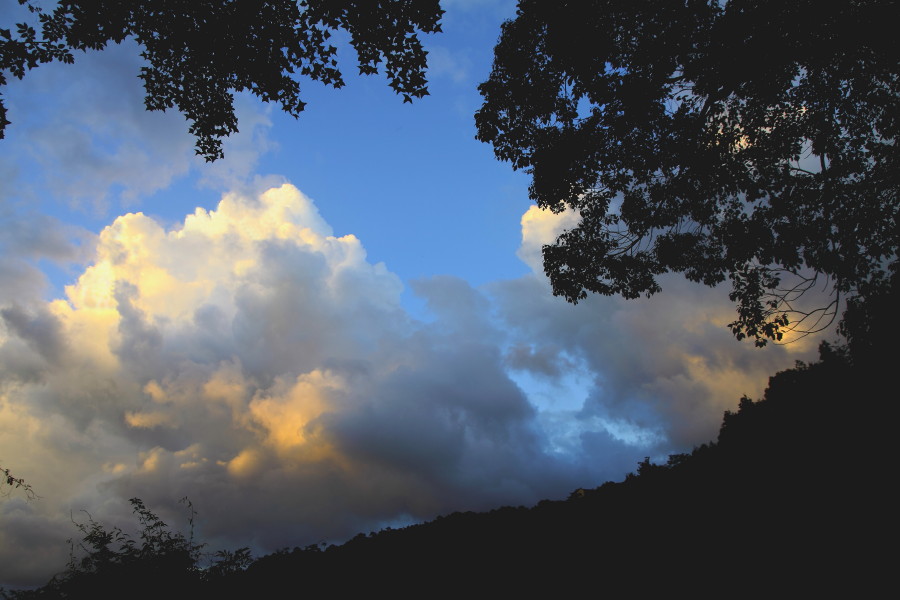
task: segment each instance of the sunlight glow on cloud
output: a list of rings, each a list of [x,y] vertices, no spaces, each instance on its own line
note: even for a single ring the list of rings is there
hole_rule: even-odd
[[[129,498],[137,496],[176,529],[185,525],[184,496],[198,509],[197,534],[213,549],[249,546],[256,552],[349,538],[355,534],[459,510],[530,504],[625,476],[644,456],[662,457],[714,438],[723,410],[735,408],[742,393],[757,396],[771,373],[808,357],[817,341],[760,351],[735,341],[724,325],[734,317],[727,293],[665,277],[663,294],[647,300],[590,297],[575,307],[552,295],[542,267],[541,247],[575,222],[576,214],[527,209],[527,178],[509,173],[467,129],[480,102],[474,84],[487,74],[500,21],[516,13],[512,0],[451,0],[442,38],[429,44],[431,95],[412,106],[357,80],[338,93],[308,85],[309,112],[294,126],[278,111],[243,93],[234,98],[241,131],[225,140],[225,158],[209,165],[197,157],[183,114],[145,111],[138,47],[131,41],[77,56],[76,65],[48,64],[3,87],[11,122],[0,156],[0,463],[33,486],[41,499],[0,498],[0,585],[41,583],[65,565],[76,518],[83,509],[103,524],[131,528]],[[285,177],[301,181],[323,201],[323,212]],[[521,214],[521,238],[515,262],[516,220]]]
[[[543,443],[529,402],[504,371],[502,356],[486,329],[488,301],[461,280],[422,281],[419,292],[445,315],[430,326],[414,322],[400,306],[401,282],[381,264],[369,264],[360,241],[352,235],[335,237],[310,200],[288,183],[252,194],[228,193],[214,210],[199,209],[169,230],[141,212],[119,216],[99,234],[93,261],[57,301],[3,307],[0,349],[5,386],[2,405],[5,426],[16,434],[0,440],[0,456],[28,478],[47,500],[30,508],[38,521],[58,527],[64,540],[66,526],[53,514],[75,504],[100,517],[122,513],[125,499],[136,494],[165,507],[184,495],[209,510],[206,533],[269,549],[313,537],[335,539],[401,514],[424,518],[455,509],[482,508],[561,495],[583,478],[573,461],[556,462],[543,455]],[[47,464],[67,464],[67,477]],[[29,573],[21,558],[9,568]],[[448,298],[470,299],[470,304],[447,303]],[[230,511],[254,516],[236,521]]]
[[[533,272],[540,275],[544,273],[543,266],[542,247],[555,241],[558,236],[565,230],[575,226],[578,222],[578,213],[568,210],[558,213],[542,209],[536,206],[531,206],[521,218],[522,236],[522,243],[516,255],[531,268]]]
[[[67,515],[73,507],[114,523],[127,521],[127,497],[140,496],[167,516],[179,514],[177,500],[187,495],[201,511],[203,534],[212,540],[269,551],[288,545],[340,539],[396,519],[424,519],[452,511],[531,503],[619,477],[645,455],[684,450],[713,436],[723,409],[733,407],[742,393],[756,393],[753,379],[789,357],[783,350],[761,355],[717,331],[728,312],[705,288],[686,286],[661,304],[592,297],[575,307],[553,297],[540,270],[540,248],[573,219],[532,208],[523,216],[521,256],[535,273],[477,289],[460,279],[443,275],[410,283],[436,319],[427,323],[415,321],[400,305],[403,283],[382,264],[370,264],[360,240],[352,235],[336,237],[311,200],[290,183],[258,187],[227,193],[213,211],[200,208],[170,229],[140,212],[120,216],[98,234],[93,260],[59,300],[8,303],[0,308],[0,428],[0,456],[41,492],[41,503],[1,505],[0,517],[16,525],[0,537],[3,578],[46,577],[72,531]],[[9,549],[23,535],[30,535],[41,548],[25,556]]]

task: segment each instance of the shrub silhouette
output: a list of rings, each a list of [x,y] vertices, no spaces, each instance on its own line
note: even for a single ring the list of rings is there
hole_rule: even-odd
[[[81,534],[80,540],[70,539],[70,556],[66,570],[39,589],[3,593],[5,597],[18,599],[47,598],[154,598],[175,594],[180,597],[198,593],[204,581],[239,571],[250,563],[249,550],[245,548],[233,552],[221,551],[214,554],[217,560],[208,568],[203,568],[201,564],[205,544],[195,543],[193,533],[193,524],[196,513],[190,501],[182,499],[189,509],[190,535],[174,531],[138,497],[129,500],[140,527],[138,535],[132,535],[115,526],[109,528],[98,522],[88,512],[86,522],[73,521]]]

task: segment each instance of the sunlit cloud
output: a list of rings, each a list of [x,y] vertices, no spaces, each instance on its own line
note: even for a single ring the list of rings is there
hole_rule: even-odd
[[[97,53],[77,54],[76,65],[44,65],[3,89],[12,122],[0,150],[0,462],[30,483],[42,498],[0,497],[0,584],[41,583],[64,566],[82,509],[104,524],[131,527],[130,497],[140,496],[174,528],[186,526],[185,496],[198,508],[197,535],[213,549],[250,545],[255,553],[347,537],[458,510],[529,504],[622,477],[647,455],[658,459],[714,438],[724,410],[734,409],[742,393],[758,397],[770,374],[811,356],[818,339],[761,350],[736,342],[726,326],[735,316],[726,292],[665,276],[661,296],[633,301],[593,296],[575,306],[553,296],[542,266],[541,248],[578,219],[572,212],[525,211],[527,178],[513,176],[473,139],[472,115],[481,103],[474,85],[487,76],[499,22],[516,12],[512,0],[456,0],[446,3],[445,35],[428,40],[430,96],[409,106],[384,89],[382,78],[353,82],[336,94],[303,84],[311,108],[292,129],[277,111],[243,95],[235,97],[240,133],[224,140],[225,158],[210,165],[197,158],[182,114],[144,111],[138,49],[130,40]],[[270,171],[285,173],[320,196],[323,211],[285,177],[257,175]],[[514,259],[516,218],[520,216],[521,241]]]
[[[403,285],[383,264],[368,263],[361,241],[351,235],[335,237],[310,200],[289,183],[251,193],[227,193],[214,210],[199,209],[170,229],[140,212],[120,216],[98,234],[93,258],[62,299],[7,305],[1,313],[5,424],[16,433],[0,441],[0,456],[26,474],[45,499],[28,510],[59,526],[61,540],[69,534],[53,514],[82,506],[100,517],[121,514],[125,499],[137,494],[166,508],[183,495],[210,509],[205,525],[207,534],[268,549],[315,538],[337,539],[401,515],[424,519],[446,511],[532,501],[563,493],[589,474],[573,456],[561,461],[548,456],[533,406],[505,371],[499,331],[491,326],[489,299],[460,279],[437,278],[414,284],[438,319],[429,325],[413,321],[399,304]],[[6,567],[14,573],[32,572],[24,555]],[[65,478],[46,463],[66,463]]]
[[[3,505],[4,520],[13,523],[0,541],[5,581],[48,575],[46,565],[61,564],[72,524],[60,515],[84,508],[96,517],[124,525],[128,515],[127,498],[139,495],[173,521],[185,495],[200,509],[202,534],[224,545],[252,545],[257,552],[323,540],[337,541],[385,523],[424,519],[452,511],[531,503],[622,476],[642,457],[686,449],[713,436],[722,411],[733,407],[742,393],[758,393],[760,376],[792,357],[784,348],[762,353],[736,343],[721,324],[730,316],[717,291],[668,281],[676,291],[661,303],[593,297],[575,307],[553,297],[539,264],[539,248],[572,222],[572,217],[530,209],[522,218],[521,257],[535,272],[477,289],[461,279],[441,275],[409,283],[433,318],[428,323],[414,320],[401,305],[402,281],[383,264],[370,264],[361,241],[353,235],[335,236],[311,200],[291,184],[260,180],[223,195],[214,210],[198,209],[170,228],[143,213],[122,214],[98,234],[87,265],[59,299],[6,302],[0,312],[0,423],[0,457],[41,491],[41,502]],[[18,555],[8,548],[30,530],[39,549]]]

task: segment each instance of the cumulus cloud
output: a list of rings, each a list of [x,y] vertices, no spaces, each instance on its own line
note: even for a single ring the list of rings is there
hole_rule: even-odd
[[[502,503],[527,503],[568,492],[592,471],[548,454],[533,404],[506,373],[500,331],[491,325],[489,299],[459,279],[437,277],[413,285],[437,317],[432,324],[416,323],[401,307],[402,282],[382,264],[369,264],[362,243],[352,235],[335,237],[310,200],[288,183],[278,187],[225,195],[215,210],[198,209],[170,230],[141,212],[121,216],[99,234],[91,263],[58,301],[6,305],[2,313],[2,413],[7,436],[0,440],[0,455],[39,490],[44,500],[29,506],[29,523],[45,532],[58,527],[60,540],[71,536],[70,525],[55,515],[83,507],[99,518],[124,518],[125,499],[136,495],[165,510],[186,495],[201,509],[205,535],[270,551],[283,545],[344,537],[399,517],[419,519],[458,509],[485,509]],[[33,555],[20,554],[4,564],[4,577],[34,572]]]
[[[531,206],[521,218],[522,241],[516,255],[532,269],[533,273],[539,275],[543,273],[543,265],[542,250],[543,246],[554,242],[560,233],[577,225],[578,221],[578,214],[571,210],[558,213],[541,209],[536,206]]]
[[[574,307],[552,296],[540,272],[477,290],[461,279],[439,276],[410,283],[435,318],[427,323],[416,321],[401,306],[402,282],[382,264],[371,264],[356,236],[335,236],[310,199],[290,184],[261,184],[224,195],[214,211],[200,208],[170,229],[140,212],[122,215],[98,234],[92,260],[60,300],[5,304],[0,313],[0,456],[41,493],[40,502],[3,504],[0,579],[10,583],[36,582],[64,563],[65,540],[73,534],[68,512],[84,508],[103,521],[124,525],[129,513],[126,499],[137,495],[176,524],[180,498],[188,496],[199,509],[201,534],[215,545],[253,545],[257,551],[344,538],[389,522],[426,519],[450,511],[529,503],[620,477],[645,455],[673,450],[711,438],[722,411],[761,387],[754,378],[788,356],[782,349],[763,356],[718,333],[727,314],[705,289],[686,286],[657,304],[596,298]],[[522,258],[537,269],[535,251],[571,219],[532,210],[523,217]],[[29,553],[9,549],[28,535],[33,542]],[[572,394],[577,400],[555,405],[551,398]]]

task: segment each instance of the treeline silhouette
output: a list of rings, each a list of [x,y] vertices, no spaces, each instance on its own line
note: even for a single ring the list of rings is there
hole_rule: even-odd
[[[246,549],[216,553],[209,562],[194,537],[172,532],[138,499],[132,501],[142,528],[139,540],[91,521],[82,526],[84,554],[71,560],[68,569],[37,590],[6,592],[9,598],[58,598],[261,597],[388,594],[394,597],[476,597],[549,594],[556,598],[575,593],[619,598],[677,594],[688,597],[875,596],[891,573],[895,500],[892,484],[896,467],[890,460],[896,390],[890,367],[897,338],[897,293],[888,288],[877,303],[847,309],[844,345],[821,344],[819,361],[775,374],[760,401],[743,398],[735,412],[726,412],[717,439],[657,465],[647,459],[621,482],[608,482],[594,489],[577,489],[564,501],[542,501],[533,507],[505,507],[482,513],[454,513],[423,524],[360,535],[341,545],[287,549],[254,559]]]

